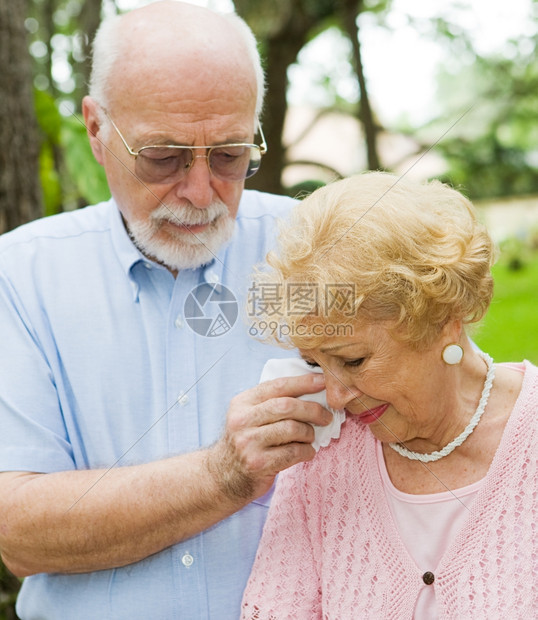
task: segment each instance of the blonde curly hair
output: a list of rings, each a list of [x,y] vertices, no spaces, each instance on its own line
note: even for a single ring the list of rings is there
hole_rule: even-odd
[[[478,220],[471,202],[457,191],[437,181],[422,183],[380,172],[367,172],[333,183],[317,190],[295,207],[289,219],[281,224],[277,250],[267,255],[267,266],[258,267],[253,278],[257,290],[268,285],[280,293],[278,327],[266,336],[280,344],[309,349],[319,346],[327,335],[327,330],[311,329],[314,325],[351,325],[358,320],[370,322],[389,321],[394,336],[417,348],[431,345],[449,319],[460,319],[465,324],[477,322],[486,314],[493,292],[493,282],[490,270],[494,260],[494,249],[490,236]],[[305,305],[305,299],[294,299],[294,292],[300,286],[318,290],[318,294]],[[271,318],[266,309],[256,313],[256,322],[275,320],[273,306]],[[346,299],[336,296],[347,290]]]

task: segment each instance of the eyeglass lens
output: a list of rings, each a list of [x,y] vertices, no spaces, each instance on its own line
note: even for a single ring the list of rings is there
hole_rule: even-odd
[[[142,181],[153,183],[165,183],[183,178],[187,174],[195,159],[194,151],[188,147],[178,148],[167,146],[163,147],[148,147],[141,149],[135,161],[135,172]],[[243,145],[234,146],[230,145],[211,148],[206,156],[213,175],[222,180],[229,181],[239,181],[248,178],[256,173],[259,168],[261,160],[261,154],[259,148],[255,146]]]

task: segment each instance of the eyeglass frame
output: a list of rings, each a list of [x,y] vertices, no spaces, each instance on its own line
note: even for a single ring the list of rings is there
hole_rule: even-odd
[[[117,133],[129,154],[137,159],[139,155],[143,150],[153,148],[170,148],[182,150],[191,150],[192,154],[192,159],[186,172],[182,179],[186,176],[194,164],[195,159],[200,158],[205,158],[210,172],[215,178],[219,178],[213,171],[211,167],[209,158],[212,150],[217,148],[234,147],[244,147],[257,148],[260,153],[260,165],[261,163],[261,157],[267,153],[268,149],[265,137],[262,129],[261,122],[257,119],[258,128],[261,138],[261,144],[247,143],[224,143],[211,146],[204,146],[172,145],[168,144],[156,145],[148,145],[141,147],[138,151],[134,151],[129,145],[119,129],[104,107],[100,106],[106,117]],[[207,155],[194,155],[194,149],[204,149],[208,150]],[[257,170],[253,174],[243,179],[250,178],[256,174]],[[227,179],[219,179],[225,181]]]

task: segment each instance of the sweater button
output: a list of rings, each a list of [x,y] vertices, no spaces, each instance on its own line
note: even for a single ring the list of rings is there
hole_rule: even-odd
[[[426,585],[430,585],[434,582],[435,578],[434,574],[432,572],[428,571],[424,573],[422,577],[423,581]]]

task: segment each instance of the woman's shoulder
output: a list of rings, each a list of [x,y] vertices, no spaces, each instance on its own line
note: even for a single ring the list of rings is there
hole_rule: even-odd
[[[514,363],[503,363],[499,364],[499,370],[504,372],[504,376],[507,381],[511,381],[512,389],[517,389],[520,397],[524,398],[531,397],[538,399],[538,366],[527,360],[522,362]]]
[[[518,401],[526,409],[531,408],[536,412],[538,412],[538,367],[526,359],[524,362],[524,374],[522,378],[520,393],[520,397]],[[535,417],[538,422],[538,415]]]
[[[509,440],[507,445],[515,441],[531,442],[529,444],[538,446],[535,442],[538,437],[538,367],[526,360],[520,363],[501,363],[497,365],[495,381],[500,389],[496,401],[498,406],[495,410],[508,412],[506,426],[503,436]]]
[[[527,360],[520,362],[505,362],[497,363],[494,382],[494,386],[497,392],[502,398],[507,410],[511,411],[536,389],[538,382],[538,367]]]
[[[366,489],[370,488],[371,470],[377,466],[375,446],[376,440],[366,427],[355,418],[348,417],[342,428],[340,437],[332,441],[327,447],[321,448],[311,461],[300,463],[279,473],[276,493],[280,501],[300,502],[308,507],[309,514],[325,513],[332,506],[338,505],[342,502],[360,502]]]
[[[313,460],[303,464],[305,475],[309,477],[318,473],[320,478],[330,471],[342,474],[351,469],[355,470],[362,459],[375,459],[375,439],[365,426],[356,417],[348,415],[342,426],[339,438],[333,439],[327,447],[320,448]]]

